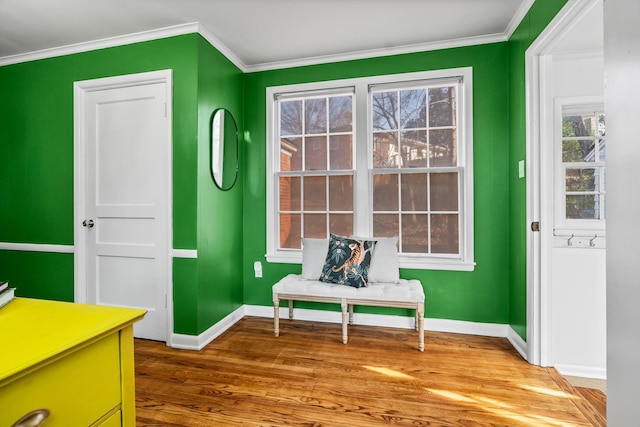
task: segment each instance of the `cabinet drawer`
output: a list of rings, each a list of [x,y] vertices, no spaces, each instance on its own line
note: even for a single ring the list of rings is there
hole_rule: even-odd
[[[97,423],[96,427],[121,427],[122,425],[122,415],[121,411],[118,411],[106,419],[101,423]]]
[[[114,333],[88,346],[70,354],[22,377],[0,389],[0,426],[11,425],[26,414],[34,410],[44,408],[51,412],[44,425],[51,427],[89,426],[120,403],[121,398],[120,383],[119,340],[118,334]]]

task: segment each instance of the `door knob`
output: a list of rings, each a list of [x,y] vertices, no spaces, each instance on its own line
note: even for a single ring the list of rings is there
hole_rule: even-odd
[[[91,219],[87,220],[84,220],[82,224],[85,227],[92,228],[94,225],[94,221]]]

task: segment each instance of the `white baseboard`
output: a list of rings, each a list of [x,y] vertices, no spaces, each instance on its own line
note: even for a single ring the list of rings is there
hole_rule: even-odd
[[[518,351],[522,358],[528,361],[528,345],[512,327],[508,325],[507,332],[507,338],[514,348]]]
[[[563,375],[568,376],[587,378],[605,380],[607,379],[607,375],[606,368],[601,368],[585,366],[578,365],[556,364],[555,363],[554,368]]]
[[[201,334],[196,336],[192,335],[176,334],[172,334],[167,345],[174,348],[194,350],[200,350],[244,317],[245,313],[244,305],[243,305],[217,323],[213,325]]]
[[[506,337],[508,325],[483,323],[442,319],[425,318],[425,330],[437,332],[445,332],[498,337]],[[410,329],[414,329],[414,316],[401,316],[361,313],[354,313],[354,324],[362,325],[392,327]],[[313,321],[335,323],[341,323],[341,312],[337,311],[316,310],[310,309],[294,308],[294,319],[308,321]],[[273,307],[245,305],[245,315],[273,318]],[[280,319],[288,319],[288,307],[280,307]]]
[[[251,316],[273,318],[273,307],[269,306],[245,305],[239,308],[198,336],[179,334],[173,334],[168,345],[175,348],[197,350],[201,349],[245,316]],[[425,331],[456,333],[507,338],[522,355],[521,347],[526,348],[526,344],[520,338],[521,343],[511,336],[519,337],[508,325],[441,319],[425,318]],[[414,316],[401,316],[361,313],[354,313],[354,324],[361,325],[390,327],[408,329],[414,329]],[[294,319],[298,320],[335,323],[341,323],[341,312],[335,311],[294,308]],[[288,319],[288,307],[280,307],[280,319]]]

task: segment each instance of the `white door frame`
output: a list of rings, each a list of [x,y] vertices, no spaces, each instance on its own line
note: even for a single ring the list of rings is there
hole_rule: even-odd
[[[569,0],[566,4],[527,50],[525,55],[526,93],[526,167],[527,171],[526,196],[527,204],[526,213],[527,227],[533,222],[540,222],[540,232],[533,232],[527,228],[527,360],[534,365],[548,366],[551,362],[550,351],[551,337],[550,300],[549,296],[550,270],[550,257],[552,245],[552,234],[549,230],[553,223],[553,212],[548,209],[541,209],[541,188],[552,188],[553,166],[540,161],[549,157],[552,146],[540,141],[553,141],[554,117],[553,83],[550,78],[552,66],[550,56],[557,41],[588,13],[600,0]]]
[[[173,333],[172,271],[172,226],[173,222],[172,214],[172,95],[172,69],[74,82],[74,89],[74,301],[80,303],[87,303],[87,289],[86,276],[87,272],[86,247],[84,236],[86,232],[81,222],[86,218],[86,195],[85,132],[83,115],[86,103],[85,98],[87,93],[97,91],[149,84],[164,83],[166,88],[167,120],[165,145],[167,164],[167,181],[164,186],[167,199],[166,207],[167,225],[167,258],[166,274],[167,280],[166,287],[167,299],[166,303],[167,317],[167,345]]]

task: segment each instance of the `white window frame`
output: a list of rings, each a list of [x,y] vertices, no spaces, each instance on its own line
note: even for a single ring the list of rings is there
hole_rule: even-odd
[[[596,234],[600,237],[604,237],[606,230],[606,219],[566,219],[566,187],[565,178],[566,168],[574,166],[564,164],[562,160],[562,138],[563,116],[569,114],[584,114],[599,111],[604,112],[604,100],[598,96],[586,96],[584,97],[563,97],[555,99],[555,124],[554,165],[556,180],[555,188],[554,231],[556,235],[574,235],[578,236]],[[584,167],[600,167],[600,164],[585,162]],[[606,159],[604,169],[606,175]]]
[[[276,99],[278,94],[287,93],[321,92],[348,87],[354,87],[355,107],[353,114],[354,140],[354,209],[355,235],[372,236],[371,212],[372,206],[372,159],[369,154],[373,147],[371,102],[368,89],[370,85],[392,84],[397,82],[398,86],[420,80],[430,80],[462,78],[458,93],[459,115],[456,122],[459,128],[458,151],[459,155],[457,168],[461,170],[459,188],[460,229],[459,227],[460,254],[455,256],[434,254],[399,254],[399,264],[401,268],[466,271],[473,271],[475,266],[474,257],[473,150],[473,78],[472,67],[459,68],[358,78],[269,87],[266,91],[267,163],[266,167],[267,249],[266,258],[268,262],[301,264],[302,260],[302,250],[278,249],[278,189],[274,177],[279,168],[279,160],[278,117],[276,117]],[[366,149],[361,147],[365,138]]]

